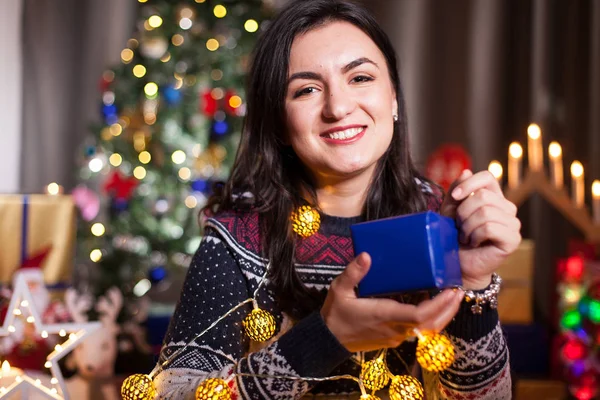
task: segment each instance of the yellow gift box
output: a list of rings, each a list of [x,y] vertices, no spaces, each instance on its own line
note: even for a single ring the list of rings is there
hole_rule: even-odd
[[[46,283],[50,285],[62,283],[70,281],[73,262],[76,231],[75,220],[76,216],[74,204],[71,196],[61,195],[0,195],[0,281],[4,283],[10,283],[14,273],[25,260],[51,245],[51,250],[40,266],[43,270]]]

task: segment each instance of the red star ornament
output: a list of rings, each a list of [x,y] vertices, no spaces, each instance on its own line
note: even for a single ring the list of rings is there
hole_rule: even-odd
[[[131,198],[133,192],[138,185],[138,181],[133,177],[123,177],[119,171],[115,170],[104,183],[104,190],[108,193],[112,195],[116,199],[123,200],[127,200]]]

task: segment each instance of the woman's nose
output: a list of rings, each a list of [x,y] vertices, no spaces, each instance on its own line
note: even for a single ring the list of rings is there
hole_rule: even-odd
[[[356,101],[348,91],[343,87],[335,86],[336,87],[330,86],[326,92],[326,97],[323,109],[323,116],[327,119],[341,120],[348,115],[353,112],[356,107]]]

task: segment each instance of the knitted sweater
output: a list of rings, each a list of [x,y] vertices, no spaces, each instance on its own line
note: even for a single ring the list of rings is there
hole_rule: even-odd
[[[155,378],[159,399],[193,399],[196,387],[208,377],[225,378],[234,393],[234,399],[299,399],[312,394],[330,394],[334,398],[358,398],[344,395],[358,392],[358,385],[349,379],[315,383],[302,380],[233,375],[238,373],[303,377],[323,377],[346,374],[359,375],[361,361],[374,358],[375,354],[350,354],[328,329],[318,311],[294,323],[281,311],[268,282],[259,289],[256,298],[259,306],[275,316],[278,326],[277,335],[264,345],[253,342],[243,334],[242,320],[253,308],[249,303],[231,314],[175,357]],[[159,363],[176,352],[230,309],[253,295],[266,271],[267,260],[261,256],[258,214],[229,212],[207,220],[205,236],[191,263],[177,307],[166,336]],[[507,346],[500,328],[497,311],[486,308],[482,315],[474,315],[464,303],[458,314],[445,330],[455,347],[455,363],[441,374],[424,373],[427,399],[508,399],[512,396]],[[349,227],[359,218],[342,218],[323,215],[319,231],[312,236],[297,241],[295,265],[297,271],[305,286],[327,291],[331,282],[354,257]],[[388,350],[386,361],[392,373],[398,375],[414,372],[416,342],[408,341],[397,348]]]

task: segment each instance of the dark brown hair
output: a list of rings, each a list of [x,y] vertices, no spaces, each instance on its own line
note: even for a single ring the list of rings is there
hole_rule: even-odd
[[[264,256],[271,260],[270,280],[283,310],[295,318],[301,318],[321,306],[324,294],[306,289],[294,268],[295,239],[289,218],[294,209],[307,201],[318,204],[313,183],[290,146],[284,145],[285,119],[285,108],[290,50],[295,37],[333,21],[343,21],[353,24],[370,37],[384,55],[398,102],[398,116],[390,146],[377,164],[362,212],[363,220],[370,220],[421,211],[427,209],[427,197],[415,182],[416,177],[424,181],[414,166],[409,152],[406,111],[398,73],[395,52],[387,36],[372,16],[361,6],[345,0],[304,0],[293,2],[280,12],[259,40],[256,46],[249,76],[247,98],[247,113],[241,140],[229,180],[218,188],[209,200],[206,209],[215,210],[235,209],[242,206],[235,193],[248,191],[254,194],[252,209],[259,213]],[[310,194],[310,200],[301,196],[301,189]]]

